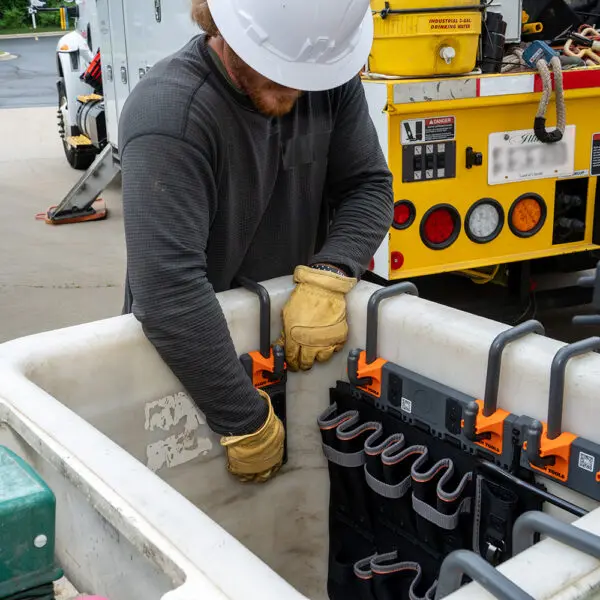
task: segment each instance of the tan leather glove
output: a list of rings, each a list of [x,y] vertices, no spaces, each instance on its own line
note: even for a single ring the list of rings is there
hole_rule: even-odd
[[[262,390],[258,390],[259,394],[269,405],[268,415],[265,423],[256,433],[240,436],[223,436],[219,442],[226,448],[228,465],[227,470],[243,482],[253,482],[263,483],[275,476],[281,467],[283,459],[285,431],[281,420],[275,415],[270,398],[267,393]]]
[[[343,276],[302,266],[295,268],[294,280],[297,285],[283,311],[283,335],[279,343],[285,342],[286,361],[290,370],[294,371],[311,369],[315,361],[326,362],[332,357],[333,353],[342,349],[347,339],[348,329],[346,318],[346,295],[357,283],[357,279]]]

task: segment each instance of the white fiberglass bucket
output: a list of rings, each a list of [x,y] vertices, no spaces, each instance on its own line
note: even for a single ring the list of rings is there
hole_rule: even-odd
[[[0,442],[17,451],[38,470],[57,494],[57,552],[60,563],[76,587],[117,600],[225,600],[325,600],[328,546],[327,523],[328,475],[316,420],[329,402],[329,388],[345,377],[347,351],[365,345],[366,305],[376,287],[362,282],[348,297],[350,338],[344,352],[308,373],[288,376],[288,465],[274,481],[262,486],[243,486],[227,474],[221,447],[174,377],[142,333],[140,324],[130,315],[28,337],[0,345]],[[407,295],[383,302],[380,311],[379,355],[472,396],[483,397],[489,345],[506,326]],[[536,598],[585,598],[600,585],[600,562],[551,540],[545,540],[501,566],[499,570]],[[499,404],[505,410],[545,419],[551,359],[563,344],[537,335],[509,346],[503,356]],[[600,356],[576,358],[568,368],[563,427],[600,443],[600,411],[596,402],[600,381]],[[258,299],[243,289],[218,295],[239,355],[258,348]],[[280,312],[293,286],[290,278],[266,282],[272,301],[272,332],[281,331]],[[592,510],[597,504],[546,482],[550,491]],[[575,524],[600,535],[600,510],[594,510]],[[450,597],[458,599],[490,597],[476,584],[469,584]],[[573,521],[557,510],[562,520]]]

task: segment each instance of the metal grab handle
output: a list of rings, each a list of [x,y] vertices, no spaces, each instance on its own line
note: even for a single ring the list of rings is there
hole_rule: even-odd
[[[270,330],[271,304],[270,297],[266,289],[261,285],[245,277],[239,277],[235,280],[246,289],[253,292],[258,296],[260,304],[260,353],[265,358],[269,358],[271,345],[270,338]]]
[[[520,516],[516,521],[513,528],[513,556],[517,555],[530,547],[534,544],[534,533],[541,533],[577,550],[592,556],[600,561],[600,537],[570,524],[565,523],[545,513],[538,511],[529,511]]]
[[[463,576],[465,574],[478,583],[489,592],[501,600],[535,600],[531,596],[511,581],[481,557],[473,552],[465,550],[457,550],[448,555],[442,564],[436,591],[435,600],[440,600],[460,589]]]
[[[562,419],[566,370],[568,362],[573,358],[600,349],[600,337],[593,337],[561,348],[556,355],[552,364],[551,371],[548,416],[547,422],[548,430],[547,435],[549,439],[556,439],[562,434]]]
[[[577,285],[581,287],[587,288],[591,288],[594,287],[596,281],[596,277],[594,276],[586,276],[578,278]]]
[[[418,297],[419,293],[417,287],[412,283],[408,282],[404,282],[389,287],[383,288],[374,293],[369,300],[367,310],[366,356],[366,360],[367,364],[371,364],[377,359],[378,341],[378,326],[379,306],[383,300],[403,294],[413,295]]]
[[[486,418],[496,413],[497,408],[502,356],[507,345],[528,335],[534,333],[541,335],[545,335],[545,329],[541,323],[535,320],[530,320],[515,327],[500,333],[493,341],[489,351],[483,413]]]
[[[595,310],[600,310],[600,262],[598,262],[593,276],[585,276],[579,278],[577,284],[583,288],[594,288],[591,305]],[[575,316],[572,320],[572,324],[576,326],[596,326],[600,325],[600,316],[592,315],[587,316]]]
[[[489,350],[483,411],[483,416],[489,417],[496,413],[497,409],[502,357],[507,345],[532,333],[537,333],[545,336],[545,330],[542,324],[535,320],[531,320],[502,332],[493,341]],[[473,400],[463,409],[463,418],[464,422],[463,431],[466,438],[472,441],[477,441],[476,426],[479,413],[479,405]]]
[[[596,308],[600,308],[600,260],[596,266],[594,275],[590,276],[585,276],[578,279],[578,285],[585,288],[594,288],[594,291],[592,305]]]
[[[578,326],[600,326],[600,315],[582,315],[573,317],[572,321],[573,325]]]

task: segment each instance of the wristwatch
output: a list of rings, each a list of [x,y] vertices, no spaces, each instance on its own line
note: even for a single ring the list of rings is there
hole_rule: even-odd
[[[316,263],[308,266],[314,269],[320,270],[333,273],[345,277],[349,277],[348,273],[341,268],[336,265],[334,265],[327,263]]]

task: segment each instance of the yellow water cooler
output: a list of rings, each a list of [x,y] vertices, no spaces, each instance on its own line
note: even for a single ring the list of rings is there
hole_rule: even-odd
[[[465,74],[476,68],[480,37],[482,29],[483,5],[477,0],[371,0],[374,22],[374,41],[370,55],[368,68],[371,73],[399,77],[424,77]]]

